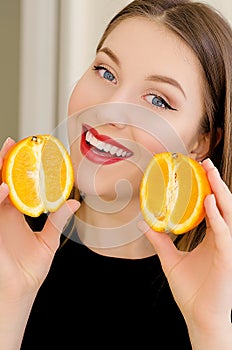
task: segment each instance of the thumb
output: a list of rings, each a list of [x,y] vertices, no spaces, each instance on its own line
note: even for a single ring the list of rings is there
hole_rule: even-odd
[[[42,238],[43,240],[52,251],[56,251],[59,245],[60,235],[68,219],[77,211],[80,206],[79,202],[73,199],[71,199],[67,201],[55,212],[54,213],[50,213],[42,231],[38,234],[43,237]]]
[[[138,227],[142,233],[144,233],[147,238],[153,246],[156,252],[159,257],[164,273],[167,275],[175,264],[179,261],[180,257],[179,252],[176,248],[171,238],[167,233],[154,231],[149,227],[145,221],[141,221],[138,223]]]

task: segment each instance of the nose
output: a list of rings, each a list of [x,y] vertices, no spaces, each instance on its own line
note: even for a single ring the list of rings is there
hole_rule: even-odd
[[[122,86],[117,88],[112,92],[111,89],[111,94],[107,96],[101,104],[96,107],[98,108],[97,115],[97,120],[102,123],[106,123],[111,124],[119,128],[123,128],[130,123],[131,115],[131,107],[133,103],[132,94],[130,86]]]
[[[95,109],[96,122],[100,125],[106,124],[110,124],[117,127],[121,129],[125,127],[128,123],[128,115],[127,111],[128,109],[128,105],[127,103],[119,102],[106,102],[104,103],[96,106]]]

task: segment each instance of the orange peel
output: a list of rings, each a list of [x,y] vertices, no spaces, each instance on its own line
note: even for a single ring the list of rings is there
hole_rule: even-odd
[[[183,154],[179,153],[163,152],[164,153],[155,154],[145,170],[140,187],[140,205],[142,214],[145,220],[152,229],[158,232],[170,232],[174,234],[182,234],[196,227],[205,217],[204,200],[206,196],[212,192],[207,176],[201,164],[195,160]]]
[[[2,170],[2,181],[8,185],[9,189],[9,195],[10,199],[16,208],[28,216],[37,217],[43,213],[56,211],[69,197],[74,183],[74,173],[70,157],[68,152],[61,141],[57,138],[48,134],[43,135],[29,136],[17,142],[8,152],[4,160]]]

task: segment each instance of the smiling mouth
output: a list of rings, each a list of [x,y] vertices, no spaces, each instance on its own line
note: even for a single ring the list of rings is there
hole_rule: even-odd
[[[81,142],[81,151],[83,155],[91,161],[98,164],[110,164],[115,163],[119,161],[127,159],[133,155],[133,152],[118,142],[108,136],[104,135],[98,133],[96,129],[93,128],[86,124],[83,124],[82,129],[83,127]]]

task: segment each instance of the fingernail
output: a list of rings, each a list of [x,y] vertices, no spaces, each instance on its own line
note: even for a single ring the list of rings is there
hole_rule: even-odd
[[[214,164],[210,158],[208,158],[205,160],[211,168],[215,168],[216,170],[216,168]]]
[[[2,190],[3,189],[7,189],[7,191],[9,187],[8,186],[5,182],[2,182],[1,185]]]
[[[3,145],[4,148],[11,140],[12,142],[12,138],[10,137],[8,137],[5,141]]]
[[[216,203],[216,199],[214,194],[210,194],[209,196],[211,201],[215,206]]]
[[[79,208],[81,204],[80,203],[80,202],[74,199],[69,199],[68,201],[69,207],[74,214]]]
[[[215,174],[219,177],[221,177],[220,173],[216,166],[215,166],[210,158],[207,158],[206,160],[208,164],[208,165],[210,168],[210,170],[214,171]]]
[[[72,204],[73,210],[74,212],[78,210],[79,209],[81,204],[79,203],[81,202],[77,201],[76,202]]]

